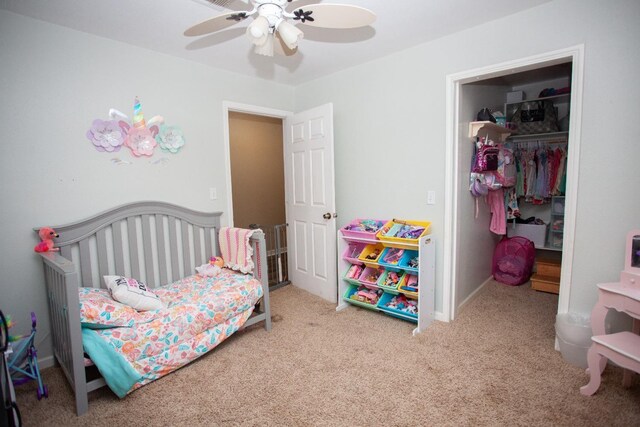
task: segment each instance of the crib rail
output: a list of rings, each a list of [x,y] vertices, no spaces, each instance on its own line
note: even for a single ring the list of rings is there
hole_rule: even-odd
[[[71,262],[65,258],[53,252],[40,253],[43,260],[46,289],[48,301],[54,354],[64,373],[75,392],[78,415],[88,410],[87,384],[84,365],[78,362],[84,360],[81,333],[78,290],[79,286],[78,273]]]
[[[204,263],[213,255],[217,255],[217,234],[221,212],[206,214],[162,202],[139,202],[116,208],[80,222],[54,227],[61,237],[55,240],[62,256],[78,266],[80,287],[105,287],[101,279],[105,275],[120,275],[137,278],[153,288],[172,282],[195,272],[195,267]]]

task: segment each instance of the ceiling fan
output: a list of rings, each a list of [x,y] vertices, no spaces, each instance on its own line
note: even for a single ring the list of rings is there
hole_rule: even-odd
[[[250,6],[252,10],[246,10],[230,12],[208,19],[189,28],[184,32],[184,36],[199,36],[222,30],[232,26],[250,17],[255,17],[247,28],[246,34],[253,44],[255,53],[266,56],[272,56],[276,53],[289,56],[297,51],[298,42],[303,38],[303,32],[289,21],[297,21],[305,25],[333,29],[346,29],[362,27],[369,25],[375,21],[376,15],[369,10],[358,6],[338,4],[313,4],[296,8],[290,12],[285,9],[291,3],[293,7],[298,0],[249,0],[249,5],[241,1],[242,6]],[[208,3],[224,7],[228,7],[239,1],[221,0],[204,0]]]

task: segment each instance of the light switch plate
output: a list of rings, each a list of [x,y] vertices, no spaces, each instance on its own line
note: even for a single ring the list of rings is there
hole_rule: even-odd
[[[432,205],[434,205],[435,204],[436,192],[432,190],[429,190],[427,196],[427,204]]]
[[[209,196],[211,200],[216,200],[217,198],[217,189],[214,187],[210,187],[209,192]]]

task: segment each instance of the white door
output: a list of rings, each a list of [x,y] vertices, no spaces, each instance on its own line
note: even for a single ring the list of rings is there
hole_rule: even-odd
[[[333,110],[332,103],[286,117],[284,123],[285,190],[286,217],[288,225],[287,234],[289,253],[289,277],[292,284],[332,302],[337,303],[336,237],[334,161],[333,136]]]

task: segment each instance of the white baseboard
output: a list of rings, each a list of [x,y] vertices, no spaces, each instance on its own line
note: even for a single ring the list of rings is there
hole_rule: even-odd
[[[43,357],[42,358],[38,358],[38,365],[40,369],[43,369],[55,366],[56,365],[56,361],[53,355],[49,356]]]
[[[479,294],[487,284],[488,283],[493,280],[493,276],[491,276],[488,278],[475,290],[463,301],[458,306],[455,311],[457,317],[459,315],[463,307],[477,297]]]
[[[443,322],[449,322],[449,320],[445,315],[443,312],[437,311],[435,313],[435,320]]]

